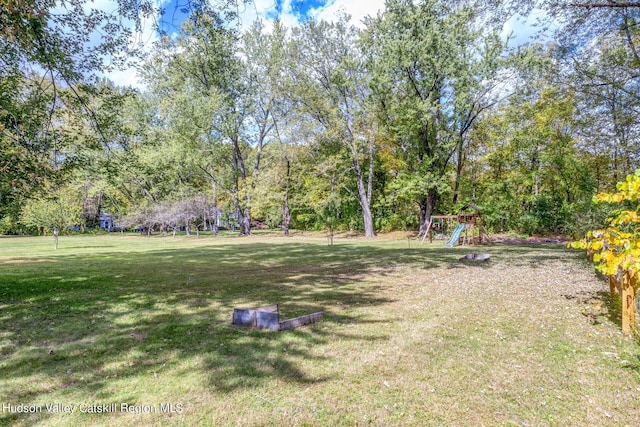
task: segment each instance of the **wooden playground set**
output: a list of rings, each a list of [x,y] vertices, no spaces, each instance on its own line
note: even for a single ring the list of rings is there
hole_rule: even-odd
[[[447,239],[445,246],[450,247],[468,244],[473,245],[487,243],[491,241],[483,226],[480,212],[478,207],[472,204],[466,204],[457,215],[435,215],[431,216],[426,230],[422,238],[422,245],[428,236],[430,243],[434,240],[443,240]]]

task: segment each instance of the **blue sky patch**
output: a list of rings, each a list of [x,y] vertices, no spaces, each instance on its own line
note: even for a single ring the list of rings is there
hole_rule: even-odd
[[[273,4],[268,10],[259,10],[258,12],[266,18],[270,20],[274,20],[284,13],[291,13],[301,21],[307,20],[309,11],[326,5],[332,3],[332,0],[292,0],[290,4],[291,11],[287,11],[283,10],[284,0],[273,0]],[[189,0],[169,0],[163,7],[163,13],[158,22],[161,33],[173,33],[177,31],[182,23],[187,19],[189,12]],[[245,7],[255,7],[250,4]]]
[[[160,32],[170,34],[178,31],[180,26],[189,16],[189,0],[170,0],[167,4],[162,7],[162,14],[159,19],[158,23]]]
[[[291,6],[293,14],[301,18],[307,18],[308,11],[325,5],[330,2],[327,0],[294,0],[291,2]],[[281,0],[277,1],[281,3]]]

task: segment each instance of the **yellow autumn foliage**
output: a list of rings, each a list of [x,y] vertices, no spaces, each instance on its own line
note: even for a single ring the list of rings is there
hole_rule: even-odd
[[[603,230],[594,230],[588,231],[582,240],[569,243],[569,247],[586,250],[591,255],[597,269],[606,275],[617,275],[622,272],[626,272],[632,277],[636,276],[640,270],[640,205],[634,210],[621,210],[615,215],[608,219],[609,227]],[[599,193],[594,198],[595,203],[609,203],[618,204],[624,202],[640,202],[640,169],[633,174],[627,176],[625,180],[617,184],[617,193]]]

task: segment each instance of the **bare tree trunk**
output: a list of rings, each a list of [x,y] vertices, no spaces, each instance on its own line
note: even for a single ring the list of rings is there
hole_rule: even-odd
[[[208,201],[205,194],[202,194],[201,199],[202,203],[201,207],[202,219],[202,230],[203,232],[208,230],[211,224],[210,223],[209,212],[210,214],[210,207],[208,203]]]
[[[369,202],[364,191],[364,186],[362,180],[358,179],[357,183],[358,187],[360,203],[362,210],[364,225],[365,237],[370,238],[375,237],[375,234],[373,224],[373,220]]]
[[[217,237],[218,233],[218,202],[217,185],[216,180],[212,178],[211,183],[212,187],[213,201],[213,219],[212,234]],[[210,167],[211,172],[211,176],[213,177],[213,166]]]
[[[246,184],[246,180],[247,176],[244,161],[239,145],[238,137],[236,136],[233,143],[234,147],[234,158],[236,169],[235,189],[236,191],[235,198],[236,210],[238,217],[239,225],[241,234],[248,235],[251,233],[250,226],[250,203],[251,201],[249,191]],[[243,188],[245,192],[245,208],[243,212],[240,206],[239,197],[239,185],[238,181],[239,177],[242,180]]]
[[[244,224],[244,217],[243,212],[240,207],[238,189],[238,178],[237,175],[235,179],[234,198],[234,208],[238,225],[241,229],[243,222]],[[235,230],[235,224],[232,224],[232,225]]]
[[[100,190],[99,194],[98,194],[96,211],[93,228],[96,228],[96,223],[98,228],[100,227],[100,218],[102,210],[103,198],[104,194],[104,190]],[[107,231],[112,231],[108,229],[108,227],[107,226]]]
[[[427,193],[423,199],[419,203],[419,218],[420,222],[419,229],[419,235],[426,233],[429,222],[438,201],[438,194],[437,189],[429,189]]]
[[[249,189],[246,188],[246,181],[244,182],[245,192],[245,206],[244,210],[243,221],[241,225],[242,234],[247,236],[251,234],[251,195]]]
[[[464,141],[462,136],[460,136],[459,141],[457,145],[457,158],[456,173],[453,192],[453,201],[454,206],[458,202],[459,196],[459,190],[464,161],[464,157],[463,146]]]
[[[365,226],[365,233],[366,237],[374,237],[375,235],[373,220],[371,210],[371,206],[373,190],[374,161],[375,140],[370,134],[369,139],[368,155],[369,167],[367,182],[367,191],[366,195],[367,205],[367,213],[364,218]]]
[[[289,159],[285,156],[286,166],[286,176],[285,193],[283,207],[283,232],[285,236],[288,236],[289,234],[290,221],[291,217],[289,206],[289,190],[290,168],[290,163]]]
[[[370,207],[370,196],[365,189],[364,184],[364,180],[358,159],[354,157],[352,160],[358,192],[358,198],[362,211],[363,219],[364,223],[365,237],[370,238],[375,237],[372,215]]]
[[[235,228],[237,224],[238,230],[241,230],[242,225],[240,225],[244,223],[244,216],[242,211],[239,206],[239,204],[236,199],[235,214],[236,212],[236,221],[238,223],[236,224],[232,224],[233,229],[235,232]]]

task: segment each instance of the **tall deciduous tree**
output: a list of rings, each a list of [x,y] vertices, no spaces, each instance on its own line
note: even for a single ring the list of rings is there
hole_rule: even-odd
[[[248,235],[252,200],[261,174],[263,150],[269,144],[278,139],[278,124],[283,125],[289,113],[290,105],[283,90],[280,81],[286,72],[285,68],[287,63],[286,38],[286,30],[279,22],[275,23],[271,33],[266,33],[262,23],[257,20],[243,36],[241,51],[245,58],[244,62],[246,85],[249,89],[247,102],[248,108],[247,122],[244,126],[244,133],[252,150],[253,166],[250,185],[245,189],[246,201],[244,220],[244,230]]]
[[[242,136],[242,128],[246,118],[246,91],[240,78],[242,71],[242,62],[237,56],[237,37],[234,31],[224,28],[224,23],[218,14],[196,14],[185,23],[179,36],[175,39],[166,37],[158,43],[145,65],[143,76],[148,82],[159,107],[158,114],[166,131],[164,147],[173,146],[181,153],[174,151],[182,160],[175,165],[182,169],[188,163],[207,177],[212,191],[213,209],[217,209],[218,195],[222,185],[232,194],[239,222],[243,223],[242,199],[240,193],[245,187],[247,177],[245,165],[246,146]],[[231,170],[231,175],[225,172]]]
[[[231,181],[229,188],[242,234],[250,234],[252,201],[262,164],[263,148],[273,140],[277,117],[284,114],[281,98],[276,89],[277,80],[282,73],[283,55],[285,36],[284,29],[276,25],[273,33],[264,35],[262,25],[256,24],[241,38],[216,15],[210,13],[206,15],[196,14],[187,22],[176,40],[165,38],[148,63],[146,74],[163,106],[160,112],[166,119],[173,132],[170,138],[179,141],[179,145],[190,151],[189,158],[211,179],[215,210],[218,185],[227,174],[220,171],[219,158],[228,156]]]
[[[361,207],[365,236],[371,237],[375,235],[371,206],[373,195],[374,156],[375,152],[375,123],[367,105],[369,93],[368,83],[369,75],[366,70],[364,56],[357,44],[358,30],[347,23],[347,17],[343,16],[338,22],[332,23],[311,21],[294,31],[293,60],[296,66],[294,80],[298,87],[295,97],[308,117],[315,122],[318,132],[318,143],[336,148],[335,153],[338,157],[344,156],[348,163],[339,162],[335,165],[348,171],[355,181],[356,190],[355,197]]]
[[[577,132],[583,141],[585,148],[608,159],[605,172],[599,167],[594,171],[602,188],[610,188],[617,182],[640,166],[640,148],[637,142],[640,137],[640,77],[640,57],[636,57],[635,48],[631,49],[627,37],[633,37],[632,44],[640,39],[640,32],[635,28],[628,30],[629,22],[622,22],[625,29],[615,33],[601,36],[595,40],[596,44],[571,61],[572,66],[565,80],[567,85],[576,93],[579,104],[581,125]]]
[[[640,164],[636,141],[640,122],[637,121],[640,96],[640,5],[638,1],[585,1],[567,2],[555,0],[528,0],[520,2],[507,2],[525,14],[535,7],[544,12],[540,17],[542,30],[550,34],[556,45],[557,54],[564,66],[554,78],[556,82],[561,82],[576,94],[582,123],[576,133],[585,143],[585,148],[601,157],[595,172],[599,186],[611,189],[616,181],[633,171]]]
[[[25,201],[44,187],[48,179],[56,178],[57,172],[57,154],[61,148],[61,136],[58,130],[52,127],[51,119],[57,102],[51,88],[51,83],[48,77],[37,79],[35,75],[28,78],[15,74],[11,76],[4,75],[0,80],[0,217],[16,221],[22,206]],[[14,232],[16,227],[6,227]]]
[[[38,126],[43,130],[40,134],[51,134],[59,125],[55,112],[62,107],[65,115],[73,111],[89,120],[99,139],[107,137],[97,111],[93,109],[88,87],[98,85],[102,73],[121,67],[130,67],[138,55],[145,41],[141,36],[144,24],[151,25],[162,12],[152,0],[124,0],[96,3],[83,0],[7,0],[0,3],[0,147],[2,151],[0,165],[6,171],[15,170],[13,163],[24,163],[26,171],[16,178],[8,181],[11,187],[28,175],[46,176],[49,172],[46,163],[24,162],[30,151],[34,153],[45,151],[52,138],[34,138],[26,135],[25,130]],[[181,7],[198,13],[216,11],[229,21],[236,19],[235,7],[244,0],[207,0],[189,2]],[[24,197],[0,183],[0,216],[15,216]],[[24,150],[24,145],[31,145],[44,142],[44,149]],[[42,104],[33,109],[34,93]],[[28,112],[29,126],[25,126],[24,112]],[[39,186],[33,185],[31,190],[36,192]],[[34,184],[40,180],[30,180]]]
[[[481,112],[493,104],[500,95],[498,76],[505,43],[499,39],[491,26],[483,26],[487,22],[482,10],[465,2],[447,2],[436,0],[425,0],[417,3],[407,0],[391,0],[386,2],[386,11],[368,22],[367,42],[374,75],[372,83],[377,99],[379,117],[384,124],[388,137],[394,141],[408,169],[397,178],[404,180],[404,187],[411,187],[419,208],[420,232],[425,232],[430,217],[450,185],[448,169],[454,159],[457,163],[457,178],[462,173],[466,136]],[[459,178],[453,184],[457,200]]]

